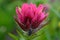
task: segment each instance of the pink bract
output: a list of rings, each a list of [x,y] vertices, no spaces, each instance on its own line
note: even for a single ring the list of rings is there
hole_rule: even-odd
[[[20,7],[16,7],[17,19],[18,23],[19,21],[19,26],[24,30],[26,31],[30,29],[31,27],[31,29],[35,29],[39,27],[38,26],[45,20],[43,19],[46,19],[48,15],[44,10],[43,12],[44,8],[44,6],[45,5],[41,4],[37,7],[36,5],[31,3],[31,4],[24,3],[20,9]]]

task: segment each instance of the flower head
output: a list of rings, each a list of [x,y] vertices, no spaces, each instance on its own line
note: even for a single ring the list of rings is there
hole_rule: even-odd
[[[16,7],[17,19],[15,19],[21,28],[25,31],[27,31],[31,29],[35,29],[39,27],[39,26],[44,20],[45,19],[46,19],[48,15],[45,11],[45,6],[42,4],[41,4],[37,7],[36,5],[31,3],[31,4],[24,3],[20,9],[20,7]]]

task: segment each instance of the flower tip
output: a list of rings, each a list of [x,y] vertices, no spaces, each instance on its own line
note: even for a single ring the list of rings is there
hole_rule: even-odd
[[[22,9],[19,7],[15,7],[17,8],[15,9],[20,11]]]
[[[16,7],[16,13],[19,14],[21,13],[21,8],[20,7]]]
[[[45,15],[48,16],[50,14],[48,13]]]
[[[49,14],[48,12],[45,16],[47,17]]]

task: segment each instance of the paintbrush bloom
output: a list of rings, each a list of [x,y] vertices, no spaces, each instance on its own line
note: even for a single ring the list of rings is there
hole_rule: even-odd
[[[20,7],[16,7],[16,10],[17,18],[15,19],[16,21],[23,30],[26,31],[31,30],[29,29],[34,29],[38,28],[41,23],[46,19],[48,15],[45,11],[45,6],[42,4],[41,4],[37,7],[36,5],[31,3],[31,4],[24,3],[20,9]]]

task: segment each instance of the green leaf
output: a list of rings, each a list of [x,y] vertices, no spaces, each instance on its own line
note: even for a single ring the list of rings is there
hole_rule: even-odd
[[[17,30],[16,30],[18,34],[20,37],[20,39],[24,39],[23,40],[27,39],[27,35],[25,35]]]
[[[19,36],[22,37],[23,37],[23,34],[21,33],[17,30],[16,30]]]
[[[18,40],[18,37],[13,34],[9,33],[7,34],[15,40]]]

